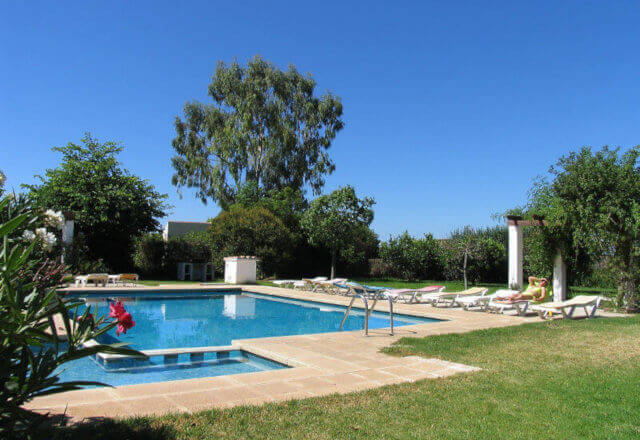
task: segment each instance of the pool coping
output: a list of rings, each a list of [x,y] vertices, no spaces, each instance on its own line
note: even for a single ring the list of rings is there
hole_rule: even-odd
[[[230,346],[145,350],[145,352],[179,353],[232,348],[245,351],[290,366],[290,368],[232,375],[150,383],[73,391],[37,398],[25,405],[27,409],[65,415],[75,422],[88,418],[157,415],[175,412],[188,412],[247,404],[257,404],[364,390],[390,384],[445,377],[480,370],[475,367],[450,362],[435,358],[429,359],[415,356],[399,357],[386,355],[379,350],[404,336],[421,337],[439,334],[465,332],[480,329],[517,325],[538,320],[534,318],[471,312],[452,308],[438,308],[422,304],[396,304],[393,312],[404,315],[442,320],[397,327],[393,336],[389,335],[389,328],[370,329],[368,338],[362,330],[287,336],[233,340]],[[275,287],[256,285],[221,285],[217,286],[171,285],[128,288],[67,288],[68,292],[98,291],[110,294],[161,291],[239,291],[340,306],[347,306],[350,298],[340,296]],[[389,304],[379,302],[374,311],[389,312]]]

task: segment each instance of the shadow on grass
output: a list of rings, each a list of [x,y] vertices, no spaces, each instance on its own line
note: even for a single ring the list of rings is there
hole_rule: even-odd
[[[115,440],[172,440],[178,438],[178,434],[175,428],[169,425],[152,424],[150,419],[144,418],[137,418],[125,420],[117,420],[106,418],[87,418],[83,422],[70,425],[66,425],[67,421],[59,417],[52,419],[33,434],[35,439],[64,440],[68,439]]]

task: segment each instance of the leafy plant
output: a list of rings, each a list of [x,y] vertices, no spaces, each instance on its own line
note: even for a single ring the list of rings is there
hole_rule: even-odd
[[[640,146],[623,153],[618,149],[603,148],[597,151],[587,147],[561,158],[550,170],[551,180],[541,179],[534,184],[528,208],[529,212],[544,216],[550,226],[542,229],[539,239],[545,249],[555,252],[558,247],[573,268],[579,268],[581,272],[590,272],[603,283],[614,281],[618,288],[618,305],[628,310],[636,309],[640,303],[640,196]]]
[[[164,217],[170,206],[166,204],[167,195],[159,193],[149,182],[129,173],[118,160],[117,156],[122,150],[121,146],[113,142],[100,142],[87,133],[82,139],[80,144],[70,143],[65,146],[52,148],[63,155],[61,164],[56,168],[46,170],[44,176],[37,176],[40,180],[40,184],[24,186],[29,190],[35,204],[43,209],[53,209],[74,212],[76,231],[83,234],[88,253],[83,259],[87,261],[103,260],[107,265],[115,270],[129,270],[131,263],[128,259],[131,253],[134,238],[144,233],[159,230],[158,218]]]
[[[335,277],[337,260],[354,241],[354,235],[364,227],[368,227],[373,220],[374,214],[371,208],[375,203],[373,198],[366,197],[362,199],[358,198],[353,187],[346,186],[338,189],[327,195],[320,196],[311,202],[309,207],[302,217],[302,225],[312,245],[321,246],[329,250],[331,254],[331,278]]]
[[[151,276],[158,275],[162,272],[165,256],[166,244],[162,236],[158,233],[150,233],[139,237],[134,240],[134,246],[133,261],[136,268],[146,276]]]
[[[39,218],[31,211],[26,210],[16,215],[11,215],[13,199],[6,197],[0,201],[0,211],[9,219],[0,223],[0,239],[2,246],[0,253],[0,384],[0,435],[22,437],[41,419],[39,415],[23,408],[23,404],[36,397],[77,389],[90,385],[105,385],[100,383],[79,381],[61,382],[57,374],[61,366],[74,360],[99,353],[110,353],[130,355],[141,355],[137,351],[126,348],[121,344],[84,346],[86,342],[100,336],[118,324],[117,322],[108,322],[106,317],[91,319],[89,308],[79,317],[77,311],[81,303],[63,300],[56,292],[55,286],[62,276],[64,269],[60,264],[42,260],[35,252],[39,244],[35,240],[28,243],[15,236],[15,232],[27,224],[37,222]],[[60,322],[68,338],[64,342],[59,334],[56,320]]]
[[[267,191],[289,187],[298,190],[308,186],[317,194],[324,184],[324,177],[336,168],[327,152],[338,131],[343,128],[341,101],[330,93],[319,97],[314,94],[316,83],[310,75],[302,75],[292,65],[285,72],[257,55],[244,67],[235,61],[228,65],[219,61],[208,89],[213,104],[190,102],[184,106],[184,120],[177,116],[175,123],[176,136],[172,143],[176,155],[171,159],[175,172],[172,181],[174,185],[196,188],[198,196],[204,201],[211,199],[225,209],[235,202],[238,193],[247,182],[253,182],[257,188]]]
[[[442,246],[445,254],[447,279],[459,279],[461,275],[466,289],[470,280],[476,283],[482,281],[497,281],[503,278],[507,271],[507,258],[505,242],[506,232],[504,228],[488,229],[474,229],[468,226],[452,232],[449,239],[443,241]]]
[[[380,249],[380,256],[382,260],[388,267],[391,276],[397,277],[408,280],[429,279],[440,279],[442,275],[443,265],[443,257],[440,247],[431,234],[426,234],[421,238],[415,238],[411,236],[406,231],[397,237],[391,237],[388,241],[381,244]],[[378,267],[382,269],[383,265]]]
[[[270,276],[280,271],[290,261],[293,242],[293,236],[282,220],[267,209],[260,207],[246,208],[236,205],[221,213],[211,221],[211,226],[207,232],[215,271],[221,273],[223,269],[223,257],[237,255],[254,255],[260,259],[259,267],[263,275]]]

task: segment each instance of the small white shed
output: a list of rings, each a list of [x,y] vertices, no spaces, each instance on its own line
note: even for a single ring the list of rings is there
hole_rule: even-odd
[[[258,257],[252,256],[230,256],[224,258],[225,264],[225,276],[224,274],[225,283],[232,284],[256,284],[256,278]]]

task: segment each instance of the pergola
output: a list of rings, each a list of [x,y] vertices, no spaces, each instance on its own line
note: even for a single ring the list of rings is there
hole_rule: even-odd
[[[523,247],[523,227],[535,227],[546,226],[547,222],[541,217],[536,217],[532,220],[524,220],[519,216],[514,216],[506,215],[508,230],[508,284],[510,288],[517,289],[522,289],[524,284],[523,273],[524,245]],[[554,260],[553,281],[553,297],[554,301],[564,301],[567,295],[566,266],[559,249]]]

